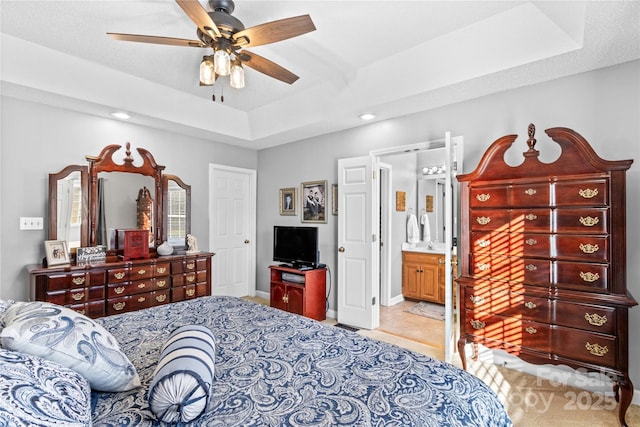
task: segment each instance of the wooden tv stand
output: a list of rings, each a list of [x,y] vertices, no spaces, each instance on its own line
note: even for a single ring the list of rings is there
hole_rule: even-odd
[[[308,270],[300,270],[288,267],[274,265],[270,267],[270,306],[289,312],[305,316],[320,321],[326,320],[326,268],[320,268]],[[283,273],[295,275],[300,281],[290,281],[283,279]]]

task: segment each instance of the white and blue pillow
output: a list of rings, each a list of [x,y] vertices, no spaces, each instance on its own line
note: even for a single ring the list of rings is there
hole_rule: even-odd
[[[148,395],[149,406],[151,411],[159,421],[174,423],[188,422],[197,418],[206,409],[210,399],[212,382],[214,378],[215,340],[211,330],[203,326],[197,325],[187,325],[176,329],[171,334],[162,349],[160,359],[154,372]]]
[[[63,367],[56,363],[31,355],[4,349],[0,349],[0,425],[7,426],[91,426],[90,386],[84,377],[72,370]]]
[[[63,366],[74,370],[87,379],[92,388],[96,390],[110,392],[126,391],[140,386],[140,379],[134,366],[120,349],[117,341],[109,332],[91,319],[73,310],[46,302],[36,301],[32,302],[16,302],[9,306],[4,317],[5,326],[0,333],[1,344],[4,348],[37,356],[57,363]]]

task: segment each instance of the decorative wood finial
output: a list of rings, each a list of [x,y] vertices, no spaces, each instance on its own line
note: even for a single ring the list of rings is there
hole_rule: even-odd
[[[535,126],[532,122],[528,127],[528,134],[529,138],[527,141],[528,147],[529,145],[529,150],[534,150],[535,145],[537,141],[534,137],[535,135]]]
[[[132,164],[133,162],[133,158],[131,157],[130,142],[126,142],[126,146],[125,144],[126,149],[125,152],[126,156],[124,159],[125,164]]]

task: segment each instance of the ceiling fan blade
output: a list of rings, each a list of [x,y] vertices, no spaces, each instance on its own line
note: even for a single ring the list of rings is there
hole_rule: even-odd
[[[198,27],[203,33],[207,34],[214,39],[221,37],[220,31],[207,12],[198,1],[192,0],[175,0],[178,4],[189,17]]]
[[[195,47],[207,47],[199,40],[192,40],[186,39],[165,37],[157,36],[141,35],[117,33],[106,33],[111,39],[121,41],[126,41],[147,43],[178,46]]]
[[[315,26],[309,15],[301,15],[303,16],[292,17],[274,21],[248,28],[238,32],[233,35],[233,40],[236,45],[246,47],[253,47],[272,43],[294,37],[316,30]]]
[[[281,66],[265,58],[253,53],[243,50],[239,56],[240,61],[247,66],[266,75],[284,82],[290,84],[294,83],[299,77]]]

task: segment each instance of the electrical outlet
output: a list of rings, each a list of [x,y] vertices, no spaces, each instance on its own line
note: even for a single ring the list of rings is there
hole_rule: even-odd
[[[20,230],[43,230],[43,217],[20,217]]]

